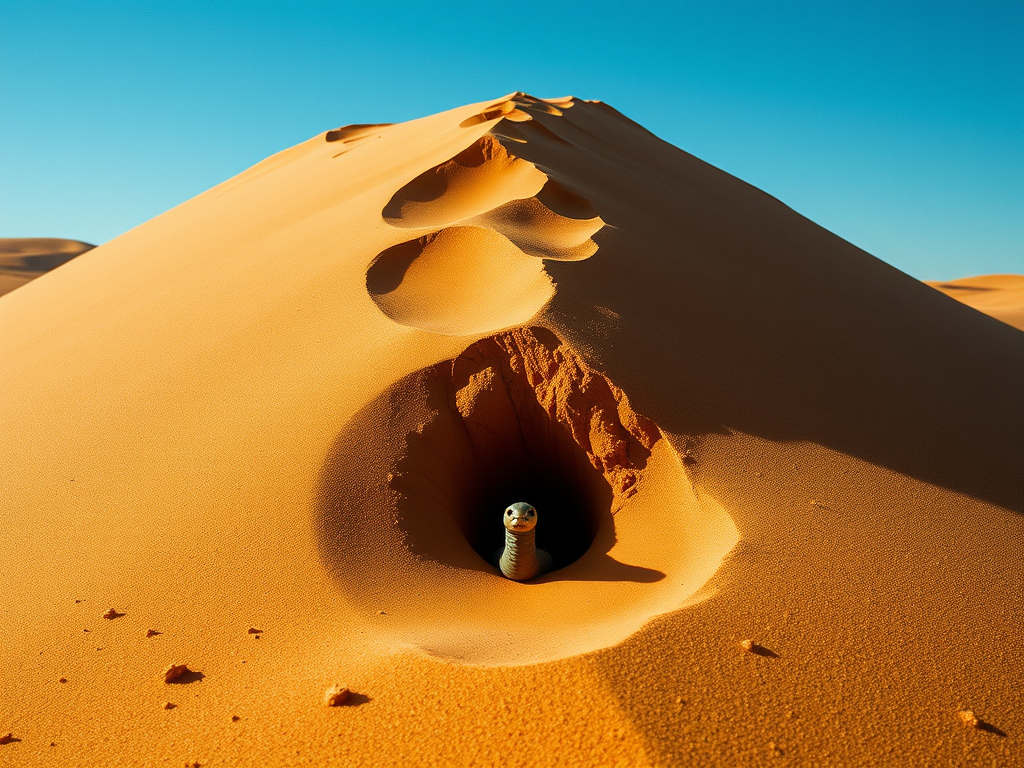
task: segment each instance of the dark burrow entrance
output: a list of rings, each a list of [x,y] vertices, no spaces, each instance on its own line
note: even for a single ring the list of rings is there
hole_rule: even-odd
[[[460,527],[471,547],[488,563],[495,565],[505,539],[503,512],[511,503],[523,501],[530,504],[538,510],[537,546],[552,555],[554,569],[563,568],[581,558],[593,544],[603,517],[610,514],[611,494],[606,486],[603,490],[592,481],[601,479],[599,475],[588,483],[570,468],[560,466],[554,461],[539,461],[526,458],[507,460],[483,474],[472,483],[466,499]]]
[[[571,565],[595,545],[609,549],[614,542],[613,531],[597,540],[603,523],[609,522],[617,501],[632,494],[660,431],[649,421],[632,411],[624,394],[587,366],[576,353],[545,328],[516,329],[476,342],[457,358],[434,367],[426,381],[433,419],[408,436],[405,454],[389,484],[400,494],[397,522],[404,532],[407,548],[416,555],[460,567],[493,568],[504,542],[503,511],[513,502],[528,502],[538,510],[537,545],[551,554],[555,570]],[[483,563],[456,552],[444,537],[459,534],[443,525],[443,517],[451,521]]]

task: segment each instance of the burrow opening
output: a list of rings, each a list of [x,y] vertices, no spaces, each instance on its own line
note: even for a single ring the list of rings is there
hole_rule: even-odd
[[[496,565],[504,540],[503,511],[512,503],[523,500],[538,509],[537,546],[552,555],[554,570],[566,567],[581,558],[590,548],[605,517],[610,515],[612,494],[600,474],[591,468],[580,470],[576,462],[570,464],[549,445],[533,445],[526,448],[525,455],[511,456],[496,452],[477,456],[480,473],[469,484],[461,509],[456,511],[456,521],[473,550],[491,565]]]
[[[400,494],[398,522],[404,531],[407,548],[415,554],[462,567],[473,567],[470,558],[456,556],[437,522],[439,512],[448,515],[470,547],[492,569],[504,543],[503,510],[514,501],[527,501],[538,510],[537,545],[552,555],[555,571],[574,563],[595,546],[611,549],[615,535],[597,536],[619,502],[635,492],[653,446],[661,435],[656,425],[633,411],[625,395],[602,375],[589,368],[575,351],[546,328],[519,328],[474,343],[456,359],[436,366],[431,373],[432,407],[438,415],[408,438],[406,452],[391,483]]]

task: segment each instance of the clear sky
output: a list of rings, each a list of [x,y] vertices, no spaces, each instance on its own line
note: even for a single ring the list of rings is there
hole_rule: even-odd
[[[653,2],[533,2],[309,2],[0,0],[0,236],[56,236],[101,243],[226,179],[274,152],[344,123],[402,121],[521,89],[542,97],[571,95],[606,101],[671,143],[757,186],[844,238],[922,280],[1024,270],[1024,4],[1021,0],[887,1],[856,0]]]

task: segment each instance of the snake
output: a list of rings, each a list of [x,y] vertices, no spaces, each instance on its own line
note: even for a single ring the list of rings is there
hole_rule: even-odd
[[[505,544],[498,557],[498,565],[501,572],[509,580],[524,581],[537,577],[550,570],[552,565],[552,558],[549,553],[536,547],[535,537],[538,518],[536,509],[530,504],[523,502],[516,502],[506,508],[503,518],[505,529]]]

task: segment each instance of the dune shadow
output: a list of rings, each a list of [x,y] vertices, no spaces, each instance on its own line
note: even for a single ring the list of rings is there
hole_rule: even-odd
[[[560,581],[578,582],[595,581],[614,582],[655,583],[665,578],[666,574],[658,570],[624,563],[613,558],[609,553],[617,541],[614,526],[614,517],[610,515],[600,527],[595,538],[586,552],[584,562],[552,571],[535,580],[540,583]]]
[[[535,581],[544,583],[560,581],[575,582],[630,582],[648,584],[663,580],[667,575],[659,570],[627,564],[616,560],[605,552],[598,557],[588,558],[586,569],[564,569],[552,571]]]
[[[603,105],[579,103],[573,113],[589,113],[589,125],[606,127],[611,136],[629,132],[629,150],[615,148],[567,116],[556,123],[573,148],[541,142],[514,145],[517,154],[543,168],[571,167],[574,189],[591,201],[608,225],[592,237],[599,247],[595,257],[576,263],[546,262],[558,291],[545,313],[559,333],[578,348],[597,351],[603,372],[629,393],[637,408],[670,433],[696,435],[738,431],[774,441],[807,441],[1015,511],[1024,510],[1024,333],[963,305],[877,259],[803,217],[766,194],[664,142]]]

